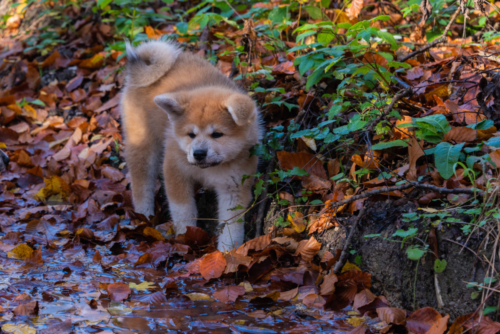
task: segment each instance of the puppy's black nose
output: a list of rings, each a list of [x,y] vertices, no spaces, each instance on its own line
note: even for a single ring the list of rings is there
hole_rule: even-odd
[[[10,160],[8,156],[4,152],[0,150],[0,157],[5,166],[7,166],[9,164]]]
[[[205,159],[207,155],[207,151],[205,150],[195,150],[193,154],[194,158],[198,161],[201,161]]]

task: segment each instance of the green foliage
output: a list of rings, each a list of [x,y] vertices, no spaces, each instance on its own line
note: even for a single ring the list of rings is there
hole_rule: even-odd
[[[449,179],[452,175],[453,177],[455,165],[458,161],[460,153],[464,145],[464,143],[453,145],[447,142],[442,142],[437,145],[434,153],[436,166],[439,172],[444,179]]]
[[[442,273],[445,269],[447,265],[447,261],[443,259],[443,260],[436,259],[434,263],[434,271],[437,273]]]

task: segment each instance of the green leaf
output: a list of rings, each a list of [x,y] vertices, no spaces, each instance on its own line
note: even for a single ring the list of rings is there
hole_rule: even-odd
[[[287,16],[287,7],[276,7],[272,10],[271,10],[267,18],[276,23],[282,23]]]
[[[443,260],[436,259],[434,263],[434,271],[437,273],[442,273],[445,269],[447,265],[447,261],[443,259]]]
[[[316,19],[321,19],[322,17],[322,13],[320,8],[319,7],[311,6],[306,6],[305,8],[308,13],[311,17],[311,18]]]
[[[364,235],[364,237],[365,239],[370,238],[379,237],[382,235],[380,234],[367,234],[369,235]]]
[[[182,34],[186,34],[188,31],[188,23],[184,22],[178,22],[176,25],[177,30]]]
[[[490,127],[494,126],[494,122],[491,120],[483,120],[483,121],[473,124],[468,125],[467,127],[470,128],[474,129],[479,130],[489,129]]]
[[[412,236],[416,236],[418,231],[418,229],[416,228],[409,228],[408,231],[405,231],[401,229],[396,231],[393,235],[394,236],[398,236],[404,238],[410,237]]]
[[[488,306],[487,308],[486,306],[483,312],[483,315],[486,315],[496,311],[497,309],[498,311],[498,307],[494,306]]]
[[[263,186],[264,180],[261,179],[256,183],[254,192],[255,196],[260,196],[260,194],[261,194],[263,190]]]
[[[406,252],[409,259],[412,260],[416,261],[420,260],[425,253],[425,251],[417,247],[417,246],[412,245],[407,248]]]
[[[500,148],[500,137],[494,137],[488,140],[489,141],[484,142],[486,145],[491,146],[498,148]]]
[[[335,34],[330,30],[322,30],[317,36],[317,41],[321,43],[327,44],[331,42],[335,37]]]
[[[381,150],[393,147],[408,147],[408,145],[405,141],[398,139],[400,140],[396,140],[388,142],[379,143],[375,145],[372,146],[372,150]]]
[[[461,151],[465,143],[462,143],[457,145],[453,145],[447,142],[442,142],[436,146],[436,149],[434,153],[436,166],[439,172],[444,179],[449,179],[454,173],[454,166],[458,161]]]
[[[97,6],[98,6],[102,9],[108,5],[113,1],[111,0],[98,0],[97,2]]]
[[[393,50],[397,50],[398,48],[398,44],[396,40],[392,34],[388,32],[382,31],[378,31],[377,33],[378,37],[379,37],[384,40],[390,44],[391,44],[391,49]]]

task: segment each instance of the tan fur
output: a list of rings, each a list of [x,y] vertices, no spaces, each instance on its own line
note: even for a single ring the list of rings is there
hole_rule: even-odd
[[[261,139],[259,116],[255,103],[229,79],[208,62],[197,56],[178,50],[175,45],[163,42],[141,44],[136,53],[131,47],[127,49],[129,59],[134,59],[128,65],[126,83],[121,102],[121,111],[126,143],[126,159],[131,176],[133,200],[136,211],[148,215],[154,215],[154,193],[155,183],[162,160],[166,192],[176,233],[184,233],[187,227],[196,225],[196,208],[193,191],[195,182],[215,189],[218,196],[222,235],[219,239],[219,250],[231,248],[235,242],[241,244],[243,240],[243,224],[234,222],[245,210],[227,210],[240,205],[246,208],[250,204],[252,179],[248,179],[242,184],[242,176],[256,173],[258,159],[254,156],[250,158],[249,149]],[[219,138],[213,138],[214,132],[224,134]],[[207,156],[199,161],[201,151]]]

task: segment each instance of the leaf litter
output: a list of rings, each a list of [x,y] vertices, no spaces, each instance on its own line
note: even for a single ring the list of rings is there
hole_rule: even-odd
[[[433,53],[434,63],[418,60],[407,61],[413,66],[405,75],[406,83],[412,85],[417,94],[402,101],[419,112],[390,119],[391,129],[386,136],[379,136],[379,145],[358,154],[338,156],[327,161],[317,153],[318,143],[307,135],[299,137],[301,145],[297,152],[277,151],[277,158],[283,171],[305,170],[308,175],[291,175],[306,189],[303,198],[323,200],[326,205],[314,213],[318,218],[308,224],[305,215],[297,211],[288,213],[287,220],[291,228],[258,237],[227,254],[216,251],[213,239],[200,228],[189,228],[185,235],[172,238],[171,225],[159,226],[158,216],[152,221],[133,212],[117,109],[124,77],[119,68],[126,64],[119,51],[103,52],[102,41],[110,36],[111,26],[81,18],[75,6],[72,23],[76,30],[65,32],[63,38],[68,45],[50,49],[43,55],[21,53],[25,44],[14,37],[20,16],[13,16],[4,35],[8,48],[0,53],[2,73],[12,73],[1,79],[3,87],[0,98],[0,148],[6,150],[11,160],[9,168],[0,175],[1,278],[0,322],[3,333],[53,333],[132,330],[136,332],[167,331],[291,333],[336,331],[354,333],[407,331],[418,334],[441,334],[447,329],[448,317],[427,306],[412,312],[393,307],[385,297],[371,293],[371,276],[347,261],[338,275],[332,271],[341,256],[326,252],[322,259],[317,256],[322,246],[312,234],[337,226],[336,215],[344,213],[354,214],[364,202],[359,200],[333,209],[333,204],[358,194],[347,183],[331,180],[352,162],[348,174],[369,187],[382,182],[370,175],[378,172],[382,160],[394,159],[394,153],[408,152],[406,164],[396,161],[394,173],[415,182],[427,173],[418,162],[429,147],[456,157],[464,145],[495,139],[498,130],[491,124],[480,129],[468,127],[492,117],[482,114],[480,106],[487,105],[490,111],[497,97],[490,93],[494,82],[474,75],[474,66],[492,69],[496,62],[483,57],[480,63],[466,61],[478,47],[468,47],[462,56],[457,55],[454,47],[439,49],[463,60],[461,78],[478,86],[483,99],[475,98],[476,87],[469,86],[465,96],[457,97],[459,86],[442,83],[448,74],[453,76],[460,64]],[[283,97],[296,99],[302,111],[314,102],[310,95],[282,81],[287,76],[299,77],[291,55],[273,60],[273,74],[279,77],[278,85],[286,86]],[[485,316],[473,314],[460,317],[451,325],[450,334],[476,329],[480,333],[497,333],[500,324]],[[438,177],[422,182],[439,188],[453,176],[453,157],[436,163]],[[346,11],[335,9],[333,18],[340,24],[356,21],[364,7],[363,1],[354,0]],[[432,115],[443,115],[433,120],[433,131],[443,130],[438,141],[430,134],[420,133],[417,141],[415,129],[406,127]],[[246,35],[227,26],[230,37],[239,43],[243,37],[253,41],[257,38],[251,25],[245,23]],[[277,126],[290,123],[290,117],[283,117],[282,106],[271,105],[268,110]],[[160,30],[147,25],[143,31],[149,38],[157,38],[175,29],[167,24]],[[388,61],[378,53],[362,59],[389,69]],[[500,155],[492,144],[487,153],[499,169]],[[46,72],[63,74],[61,79],[47,80]],[[258,92],[256,98],[267,102],[274,98]],[[431,192],[420,197],[419,202],[430,203],[425,197],[436,194]],[[295,196],[283,191],[280,197],[294,200]],[[399,197],[406,196],[396,190],[385,195]],[[392,185],[398,181],[393,176],[383,182]],[[362,176],[355,173],[365,168],[371,172]],[[229,45],[222,43],[216,47],[231,50]],[[462,187],[474,187],[465,178]],[[221,51],[219,58],[222,64],[227,60]]]

